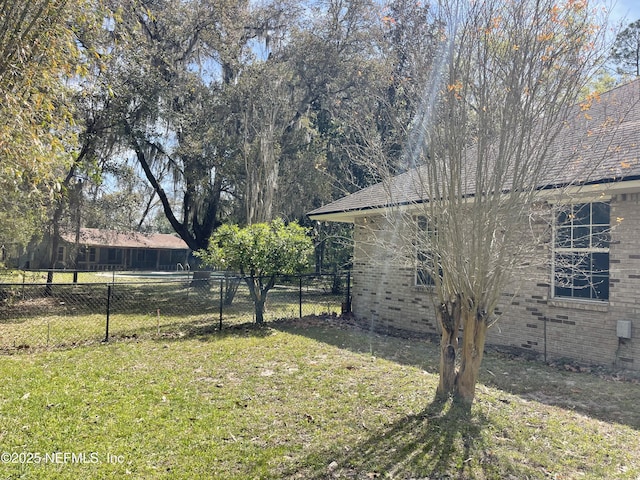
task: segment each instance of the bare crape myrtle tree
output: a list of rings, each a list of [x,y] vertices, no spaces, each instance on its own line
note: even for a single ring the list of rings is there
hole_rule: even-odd
[[[417,258],[421,283],[431,285],[442,336],[438,397],[453,397],[468,406],[473,402],[487,331],[498,319],[494,313],[505,292],[513,292],[518,279],[535,261],[549,263],[548,248],[552,240],[556,215],[565,215],[560,234],[565,234],[577,212],[571,212],[567,192],[588,178],[591,169],[596,170],[601,159],[595,158],[587,164],[575,161],[581,153],[558,151],[558,139],[583,129],[593,98],[585,95],[585,88],[604,49],[604,23],[588,0],[558,2],[554,0],[528,1],[487,0],[478,2],[454,1],[439,5],[433,11],[441,28],[441,42],[435,55],[419,113],[414,118],[405,152],[410,169],[399,192],[397,177],[386,176],[388,204],[403,205],[389,209],[386,221],[398,231],[413,232],[414,238],[405,245],[419,245]],[[578,269],[580,260],[569,255],[556,258]],[[416,252],[394,248],[399,257],[416,259]],[[385,238],[373,236],[372,241],[384,242]]]

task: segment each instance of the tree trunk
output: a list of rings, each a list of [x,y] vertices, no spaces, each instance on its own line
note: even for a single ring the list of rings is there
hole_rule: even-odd
[[[261,132],[257,147],[251,151],[248,164],[246,161],[247,176],[246,211],[248,224],[267,222],[273,220],[273,206],[278,184],[278,161],[275,149],[275,138],[274,125],[266,125],[266,131]]]
[[[54,278],[54,271],[56,263],[59,244],[59,220],[56,220],[54,215],[54,222],[53,231],[51,235],[50,246],[50,251],[47,274],[45,290],[45,296],[51,296],[52,292],[52,286]]]
[[[275,284],[275,275],[270,277],[269,277],[266,284],[264,284],[261,277],[256,277],[252,276],[244,277],[250,292],[250,295],[254,303],[255,316],[257,325],[264,323],[264,312],[266,300],[268,292]]]
[[[265,300],[267,300],[263,297],[255,302],[255,308],[256,324],[263,324],[264,322],[264,310]]]
[[[224,277],[224,299],[223,304],[226,306],[231,306],[235,297],[238,287],[240,283],[240,279],[236,277],[231,275],[229,272],[225,272]]]
[[[262,323],[264,319],[263,318],[263,308],[264,302],[262,302],[262,308],[259,308],[258,306],[260,302],[260,294],[261,290],[258,284],[258,279],[252,276],[245,276],[244,278],[249,290],[251,299],[254,303],[254,311],[255,315],[256,323]]]
[[[56,266],[60,236],[60,224],[68,198],[68,189],[75,174],[77,165],[84,155],[85,150],[84,146],[81,154],[71,167],[62,183],[63,189],[61,195],[56,201],[51,223],[51,236],[50,241],[51,249],[49,259],[49,268],[47,272],[47,277],[45,291],[45,295],[51,295],[53,281],[54,279],[54,270]]]
[[[459,297],[454,300],[441,305],[438,310],[438,317],[442,330],[441,343],[440,376],[439,384],[436,393],[436,398],[444,399],[452,395],[455,401],[467,405],[472,405],[475,395],[475,389],[483,356],[487,330],[487,316],[485,312],[478,312],[476,307],[470,307]],[[463,328],[462,347],[459,351],[458,334],[461,324]],[[456,359],[459,359],[460,367],[456,369]],[[468,304],[475,305],[474,301]]]
[[[326,239],[324,239],[314,245],[315,263],[315,273],[319,274],[322,273],[323,266],[324,262],[325,251],[326,245]]]
[[[441,344],[440,369],[440,381],[435,395],[440,398],[445,398],[454,393],[456,378],[456,372],[455,363],[458,347],[458,333],[460,324],[461,312],[459,298],[453,301],[441,304],[437,313],[439,322],[442,329]]]
[[[464,404],[468,405],[472,405],[475,395],[475,387],[478,379],[479,371],[482,360],[487,331],[488,330],[486,313],[466,310],[463,313],[463,334],[461,360],[460,368],[456,376],[456,382],[454,392],[454,399]]]
[[[126,134],[130,136],[130,145],[136,155],[137,160],[145,175],[161,202],[165,216],[175,231],[193,251],[207,248],[208,244],[208,238],[197,238],[190,232],[187,224],[179,221],[174,214],[169,198],[161,184],[152,171],[150,164],[144,149],[140,142],[133,133],[133,129],[126,121],[124,124]]]

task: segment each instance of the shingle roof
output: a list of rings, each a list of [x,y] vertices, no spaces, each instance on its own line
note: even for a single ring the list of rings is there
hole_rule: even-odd
[[[87,228],[81,228],[79,243],[83,245],[102,247],[137,248],[160,249],[188,249],[187,244],[180,238],[174,235],[168,234],[145,234],[137,232],[122,232],[103,229]],[[70,243],[75,243],[75,232],[67,232],[62,234],[63,239]]]
[[[593,102],[588,110],[584,110],[581,105],[576,105],[572,110],[565,125],[552,146],[552,154],[540,188],[558,187],[570,184],[591,184],[640,178],[640,78],[603,94]],[[310,217],[320,219],[326,215],[363,211],[395,205],[410,204],[426,200],[421,189],[420,177],[426,173],[425,167],[417,167],[385,182],[376,184],[327,204],[309,213]]]

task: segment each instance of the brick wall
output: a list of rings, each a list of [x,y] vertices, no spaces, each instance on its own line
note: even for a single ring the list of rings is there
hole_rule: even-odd
[[[434,313],[432,296],[428,294],[428,287],[415,287],[415,257],[411,233],[404,222],[391,222],[382,217],[373,218],[359,219],[356,223],[354,234],[355,242],[354,254],[352,307],[355,315],[375,329],[381,331],[403,330],[412,332],[434,334],[438,332]]]
[[[551,253],[549,248],[541,248],[538,253],[543,261],[535,263],[514,283],[520,286],[516,292],[505,293],[498,309],[500,320],[489,330],[488,343],[525,349],[549,360],[563,358],[625,369],[640,370],[640,196],[636,194],[623,194],[611,198],[610,291],[609,302],[584,301],[551,298],[551,269],[548,262]],[[355,316],[379,331],[409,331],[428,334],[438,333],[430,287],[415,286],[415,268],[411,233],[405,222],[390,222],[382,217],[360,219],[356,222],[353,281],[353,309]],[[621,341],[617,336],[617,320],[631,320],[633,338]]]

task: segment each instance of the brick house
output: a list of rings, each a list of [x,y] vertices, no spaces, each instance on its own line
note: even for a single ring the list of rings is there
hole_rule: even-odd
[[[640,79],[606,92],[585,112],[578,105],[555,143],[553,161],[549,165],[546,185],[539,190],[540,202],[548,207],[537,228],[550,231],[548,240],[539,253],[546,261],[531,268],[516,292],[504,292],[504,300],[496,312],[501,318],[489,331],[486,343],[524,349],[547,359],[569,358],[578,361],[640,371]],[[376,329],[438,334],[433,290],[420,268],[420,253],[410,226],[400,223],[391,226],[388,217],[390,210],[400,211],[417,222],[420,218],[409,215],[427,200],[420,195],[420,166],[383,183],[377,184],[323,206],[309,213],[312,220],[346,222],[354,225],[354,246],[352,310],[356,318],[374,325]],[[568,271],[556,260],[578,252],[589,260],[579,275]],[[568,197],[559,213],[550,199],[554,190]],[[397,261],[398,251],[412,252],[406,262]],[[586,239],[583,245],[569,239],[578,237]],[[592,158],[602,159],[595,166]],[[395,259],[385,263],[384,257]]]

